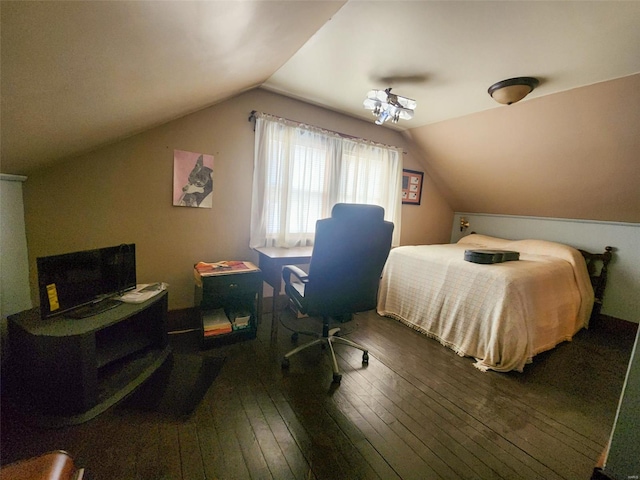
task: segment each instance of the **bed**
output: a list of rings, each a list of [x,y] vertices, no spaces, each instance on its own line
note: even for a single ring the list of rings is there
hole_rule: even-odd
[[[458,354],[475,358],[474,366],[483,371],[523,371],[525,365],[532,362],[534,356],[572,338],[581,328],[587,328],[594,301],[594,291],[584,258],[580,251],[563,244],[540,240],[525,240],[513,241],[472,233],[455,244],[406,246],[393,249],[388,258],[381,281],[377,309],[379,314],[393,318],[438,341]],[[520,252],[519,260],[487,265],[473,263],[464,260],[465,249],[500,249]]]

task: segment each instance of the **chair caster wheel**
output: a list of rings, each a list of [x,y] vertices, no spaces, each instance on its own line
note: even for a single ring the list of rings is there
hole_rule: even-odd
[[[294,343],[298,340],[298,334],[299,333],[295,332],[291,335],[291,342]]]
[[[342,376],[343,375],[334,373],[333,376],[333,383],[337,383],[337,384],[341,383]]]
[[[284,369],[288,369],[290,365],[290,362],[288,358],[283,358],[282,362],[281,363],[281,368]]]
[[[369,357],[368,352],[365,351],[363,354],[362,359],[362,363],[364,364],[368,364],[369,362]]]

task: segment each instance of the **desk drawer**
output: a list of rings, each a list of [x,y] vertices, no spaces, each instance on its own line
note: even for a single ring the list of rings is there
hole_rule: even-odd
[[[232,296],[250,293],[257,293],[262,283],[260,272],[253,272],[249,273],[235,274],[202,277],[203,289],[203,294],[206,298],[208,296],[223,297]]]

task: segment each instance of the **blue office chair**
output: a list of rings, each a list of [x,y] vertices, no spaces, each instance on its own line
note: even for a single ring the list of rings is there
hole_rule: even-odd
[[[282,367],[288,369],[290,357],[303,350],[317,344],[328,345],[332,356],[334,383],[340,383],[341,377],[332,343],[342,343],[363,351],[362,363],[367,365],[369,357],[367,348],[338,335],[339,328],[330,329],[329,318],[349,316],[354,313],[370,310],[376,307],[380,277],[391,247],[394,224],[384,220],[384,208],[374,205],[341,203],[334,206],[331,217],[317,221],[315,238],[308,274],[296,266],[288,265],[283,268],[283,277],[285,284],[285,292],[299,311],[312,317],[319,316],[323,321],[323,332],[315,334],[317,338],[288,352],[283,358]]]

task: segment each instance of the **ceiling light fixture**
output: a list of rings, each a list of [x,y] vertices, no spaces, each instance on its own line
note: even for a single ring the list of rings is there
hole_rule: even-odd
[[[372,90],[368,92],[367,97],[363,103],[364,107],[372,111],[373,115],[377,117],[376,124],[381,126],[385,121],[389,120],[393,123],[397,123],[399,119],[403,119],[408,120],[413,118],[414,110],[417,105],[416,101],[403,97],[391,93],[391,87],[384,90]]]
[[[491,86],[488,90],[489,95],[497,102],[503,104],[510,105],[519,101],[529,94],[532,90],[538,86],[539,82],[536,78],[530,77],[517,77],[498,82]]]

